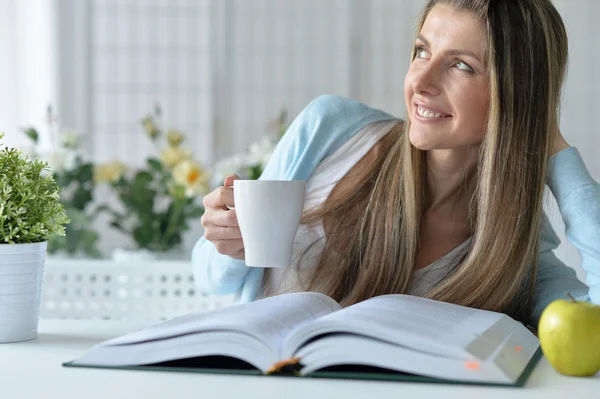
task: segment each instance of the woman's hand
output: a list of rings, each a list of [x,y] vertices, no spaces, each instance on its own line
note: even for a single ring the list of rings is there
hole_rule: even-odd
[[[241,260],[245,259],[244,247],[235,209],[227,209],[227,206],[234,207],[233,181],[240,178],[236,175],[229,175],[224,181],[224,186],[219,187],[204,197],[203,204],[204,202],[205,212],[201,219],[201,223],[205,230],[204,237],[213,243],[220,254],[226,255],[234,259]]]
[[[570,147],[570,146],[566,141],[559,130],[557,130],[553,138],[552,148],[551,151],[550,156],[552,156],[562,150]]]

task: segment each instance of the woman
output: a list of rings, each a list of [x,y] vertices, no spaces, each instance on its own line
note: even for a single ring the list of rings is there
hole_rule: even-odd
[[[546,304],[569,293],[581,299],[600,303],[600,187],[588,174],[576,149],[569,147],[559,131],[558,109],[567,60],[567,38],[562,20],[549,0],[431,0],[425,7],[418,28],[411,64],[405,80],[405,96],[409,118],[405,122],[365,105],[341,97],[323,96],[316,99],[298,116],[278,146],[261,178],[307,180],[308,190],[305,212],[294,246],[295,269],[246,268],[241,237],[234,212],[225,207],[233,205],[232,176],[221,187],[205,197],[204,236],[197,243],[192,254],[196,280],[206,292],[232,293],[242,288],[242,301],[297,290],[320,291],[347,305],[386,293],[407,293],[478,308],[504,312],[535,327]],[[589,287],[577,279],[574,272],[552,254],[559,242],[542,210],[545,183],[557,199],[570,241],[580,249]]]

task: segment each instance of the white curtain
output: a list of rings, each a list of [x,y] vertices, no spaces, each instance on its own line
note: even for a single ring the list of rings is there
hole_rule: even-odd
[[[48,139],[44,117],[49,103],[59,107],[59,84],[58,73],[59,61],[57,32],[57,0],[0,0],[0,52],[3,60],[0,67],[0,129],[6,132],[5,145],[20,146],[27,143],[27,139],[18,131],[23,126],[35,126],[41,133],[41,145],[48,145]]]

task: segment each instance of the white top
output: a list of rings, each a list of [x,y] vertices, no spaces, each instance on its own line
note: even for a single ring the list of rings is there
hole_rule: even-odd
[[[370,124],[363,128],[335,152],[321,162],[307,182],[304,211],[318,207],[325,201],[335,186],[367,153],[371,148],[393,128],[397,121],[386,121]],[[292,268],[277,268],[269,269],[269,287],[265,295],[270,296],[290,292],[305,291],[304,284],[308,282],[312,269],[316,264],[324,247],[326,237],[323,226],[319,223],[313,226],[300,225],[295,238],[292,255]],[[414,272],[412,281],[409,287],[408,293],[413,295],[422,296],[443,279],[449,271],[455,264],[455,257],[469,242],[470,238],[444,256],[429,265]]]

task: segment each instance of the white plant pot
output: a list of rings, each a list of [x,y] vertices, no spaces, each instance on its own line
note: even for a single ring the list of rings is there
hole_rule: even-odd
[[[47,242],[27,244],[0,244],[0,343],[16,342],[30,340],[36,338],[38,329],[40,296]]]

